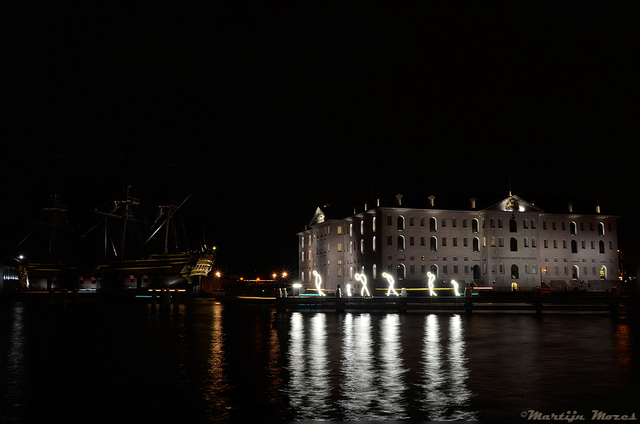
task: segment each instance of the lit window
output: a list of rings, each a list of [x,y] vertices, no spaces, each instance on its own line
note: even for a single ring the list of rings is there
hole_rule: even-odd
[[[342,245],[343,244],[339,243],[337,245],[337,250],[338,252],[342,252]]]
[[[337,229],[337,234],[340,235],[342,234],[342,226],[338,226]]]

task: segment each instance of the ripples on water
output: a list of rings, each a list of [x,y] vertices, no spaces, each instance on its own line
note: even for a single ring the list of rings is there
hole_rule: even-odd
[[[622,409],[611,413],[626,413],[629,403],[615,401],[617,395],[638,392],[638,322],[601,315],[472,315],[433,314],[276,312],[267,306],[240,307],[205,301],[196,301],[168,309],[139,305],[106,305],[63,311],[38,304],[3,304],[3,413],[9,419],[27,420],[44,417],[57,410],[84,420],[99,417],[186,420],[193,423],[214,420],[349,420],[353,421],[519,419],[521,411],[532,409],[550,413],[578,409],[585,414],[598,407],[604,393],[604,407]]]

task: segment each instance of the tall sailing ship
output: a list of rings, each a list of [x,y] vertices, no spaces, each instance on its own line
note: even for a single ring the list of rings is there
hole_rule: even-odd
[[[53,195],[51,205],[44,209],[49,217],[48,222],[37,223],[50,226],[49,253],[47,261],[26,261],[18,266],[19,289],[35,290],[77,289],[81,291],[93,291],[115,289],[128,289],[147,290],[153,288],[183,289],[191,294],[198,295],[202,280],[211,272],[215,259],[215,247],[202,246],[196,251],[169,252],[169,241],[172,228],[175,233],[174,215],[187,200],[179,204],[172,202],[167,206],[161,206],[157,217],[151,228],[147,228],[146,220],[137,218],[134,212],[140,204],[140,200],[131,195],[131,188],[127,187],[125,194],[122,199],[113,201],[111,210],[105,211],[95,210],[103,219],[79,237],[79,241],[85,241],[87,235],[103,225],[104,230],[102,244],[104,256],[100,260],[83,258],[74,261],[62,260],[58,252],[58,237],[62,224],[66,222],[65,213],[67,209],[60,201],[59,196]],[[145,242],[136,247],[128,237],[133,222],[142,225],[146,234],[152,232]],[[149,250],[150,243],[164,229],[164,247],[162,252],[143,255],[142,252]],[[114,237],[111,230],[114,226],[111,221],[119,222],[119,234]]]

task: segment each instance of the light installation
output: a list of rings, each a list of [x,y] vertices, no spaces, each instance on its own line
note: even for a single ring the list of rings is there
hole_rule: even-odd
[[[455,296],[460,296],[458,284],[455,280],[451,280],[452,285],[454,286],[454,290]]]
[[[351,288],[351,284],[347,284],[346,288],[347,290],[347,296],[350,297],[352,296]]]
[[[382,275],[383,278],[386,278],[389,283],[389,288],[386,294],[388,296],[392,293],[396,295],[397,296],[399,296],[399,293],[393,288],[394,282],[393,277],[387,273],[385,271]]]
[[[371,296],[371,295],[367,287],[367,281],[366,276],[362,273],[357,273],[356,272],[355,277],[356,280],[361,282],[362,283],[361,296],[365,296],[365,292],[367,296]]]
[[[320,287],[322,283],[322,280],[319,274],[315,269],[313,272],[313,274],[315,278],[315,284],[317,289],[320,296],[326,296],[322,291]]]
[[[430,272],[427,273],[428,279],[428,284],[430,295],[431,296],[437,296],[437,295],[434,291],[434,287],[435,275]]]

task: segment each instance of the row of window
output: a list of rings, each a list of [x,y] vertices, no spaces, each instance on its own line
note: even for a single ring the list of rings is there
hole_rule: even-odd
[[[438,228],[438,221],[434,216],[429,219],[430,232],[437,232]],[[402,216],[397,216],[397,231],[405,231],[405,218]],[[575,221],[571,221],[570,226],[570,233],[573,237],[578,234],[578,225]],[[517,221],[512,217],[509,221],[510,232],[517,232]],[[478,227],[479,223],[477,218],[472,218],[472,233],[479,233]],[[605,226],[603,222],[598,222],[598,233],[601,237],[605,235]],[[360,234],[364,234],[364,220],[360,220]],[[376,217],[374,216],[372,222],[372,227],[374,233],[376,230]],[[440,223],[442,227],[446,227],[447,218],[441,218]],[[391,226],[392,220],[392,215],[387,215],[387,224]],[[349,235],[353,237],[353,224],[349,224]],[[503,228],[503,221],[500,217],[498,220],[498,228]],[[530,220],[529,222],[532,229],[535,229],[535,220]],[[337,226],[337,234],[342,235],[342,226]],[[495,221],[493,217],[490,220],[490,227],[495,227]],[[410,226],[414,226],[414,218],[410,216],[409,221]],[[463,227],[467,227],[467,219],[463,217],[462,221]],[[457,225],[456,218],[451,218],[453,228]],[[423,216],[420,220],[420,225],[424,227],[425,219]],[[523,228],[528,229],[527,220],[523,220]],[[305,246],[305,238],[301,237],[301,248]],[[589,223],[590,231],[594,231],[594,223]],[[547,230],[547,223],[543,220],[543,230]],[[552,221],[552,229],[556,231],[556,222]],[[580,231],[584,231],[584,223],[580,222]],[[327,226],[325,235],[330,234],[330,226]],[[565,226],[565,222],[561,222],[562,230],[566,230]],[[611,223],[608,223],[609,231],[611,231]],[[309,245],[311,245],[311,235],[309,235]],[[314,230],[313,237],[317,237],[317,234]],[[490,245],[495,246],[495,242]],[[483,220],[483,229],[484,227],[484,218]]]
[[[570,244],[571,248],[571,253],[578,253],[578,242],[575,240],[571,240]],[[599,253],[605,254],[605,244],[603,240],[600,240],[598,243]],[[586,250],[586,241],[582,239],[581,244],[581,248]],[[555,238],[554,240],[552,240],[553,244],[553,248],[558,248],[558,242]],[[545,239],[543,243],[545,249],[549,247],[548,240]],[[563,249],[567,248],[567,240],[562,240]],[[595,241],[591,240],[590,245],[591,249],[595,249]],[[614,249],[612,241],[609,241],[609,249],[612,250]]]
[[[396,243],[397,251],[405,251],[406,247],[406,238],[401,235],[397,237]],[[434,235],[430,239],[430,252],[438,252],[438,240]],[[523,240],[523,247],[526,248],[530,247],[537,248],[537,243],[535,238],[531,238],[531,244],[526,236]],[[511,237],[509,245],[510,251],[514,252],[518,252],[518,241],[515,237]],[[472,238],[472,246],[473,252],[480,252],[480,242],[478,237]],[[578,253],[578,242],[575,240],[570,240],[571,253]],[[601,239],[598,244],[600,253],[605,254],[605,243]],[[365,253],[365,244],[364,239],[360,239],[360,252]],[[446,247],[448,242],[447,237],[441,237],[441,246]],[[376,237],[372,237],[372,251],[376,252]],[[409,236],[409,246],[415,246],[415,237]],[[490,247],[496,247],[496,239],[491,236],[490,241]],[[502,237],[499,237],[497,247],[504,247],[504,241]],[[354,253],[354,242],[349,242],[349,253]],[[387,238],[387,245],[393,245],[393,238],[390,234]],[[426,246],[426,237],[420,237],[420,246]],[[457,237],[452,237],[452,246],[457,247],[458,243]],[[468,248],[468,238],[463,237],[463,246]],[[586,250],[586,240],[581,240],[581,248]],[[337,243],[337,251],[342,253],[342,243]],[[546,238],[543,242],[544,249],[550,247]],[[553,247],[558,249],[558,240],[553,240]],[[613,251],[613,242],[609,241],[609,249]],[[566,240],[562,240],[563,248],[567,248]],[[591,241],[591,249],[595,249],[595,241]],[[300,258],[304,261],[305,254],[303,250]],[[486,238],[483,238],[483,246],[486,247]],[[329,245],[327,245],[327,251],[329,251]],[[317,247],[316,254],[318,254]]]
[[[572,279],[577,279],[589,277],[587,266],[583,266],[582,275],[579,265],[572,265],[571,272]],[[463,275],[472,275],[474,279],[480,279],[480,270],[478,265],[471,267],[467,265],[462,266]],[[602,279],[606,279],[608,274],[607,267],[603,265],[598,269],[594,266],[591,267],[591,275]],[[407,267],[403,264],[397,264],[395,274],[397,280],[404,280],[407,276]],[[496,266],[496,264],[491,264],[491,274],[505,274],[505,265],[501,263]],[[520,279],[520,267],[513,263],[510,268],[510,274],[512,279]],[[538,267],[534,264],[530,266],[526,264],[523,266],[525,275],[534,274],[538,274]],[[429,268],[429,272],[439,278],[439,265],[433,264]],[[408,275],[412,276],[416,274],[416,268],[414,264],[410,264],[408,268]],[[457,265],[452,265],[452,275],[460,275],[460,267]],[[378,276],[377,266],[374,263],[372,267],[372,276],[375,280]],[[354,271],[359,272],[354,267],[350,267],[348,276],[352,281],[354,278]],[[449,275],[449,265],[442,265],[442,275]],[[425,276],[427,269],[424,264],[420,266],[420,274]],[[541,269],[543,275],[551,275],[548,266]],[[393,274],[393,264],[387,264],[387,272]],[[337,270],[337,277],[343,277],[342,272],[343,268],[339,267]],[[569,269],[565,265],[564,270],[564,276],[569,276]],[[558,266],[555,266],[555,275],[560,275]],[[301,272],[301,280],[305,282],[305,273]],[[365,267],[362,266],[360,272],[365,273]],[[327,268],[327,277],[330,277],[329,273],[331,269]],[[487,269],[485,264],[484,274],[486,274]]]

